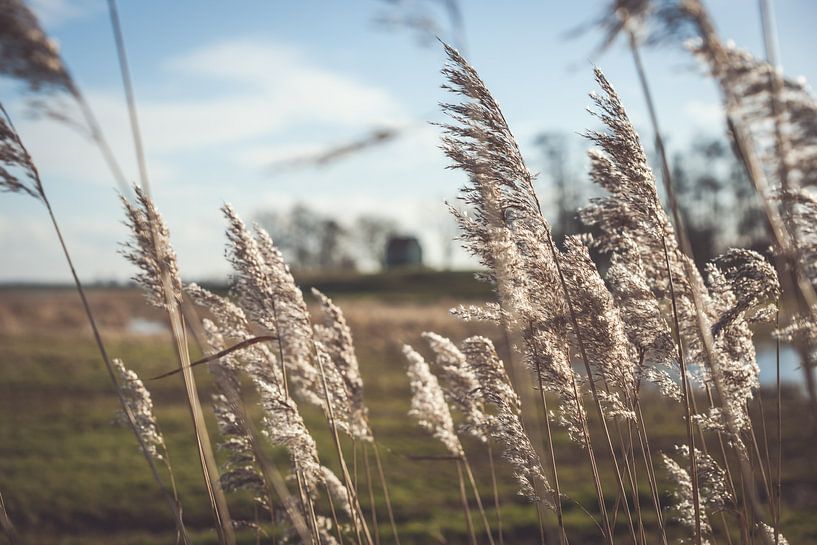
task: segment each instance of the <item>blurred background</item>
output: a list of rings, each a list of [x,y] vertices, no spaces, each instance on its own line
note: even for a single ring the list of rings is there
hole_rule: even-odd
[[[600,66],[621,95],[650,155],[654,152],[652,131],[629,50],[596,25],[610,5],[601,1],[358,0],[349,2],[180,1],[119,1],[119,10],[154,199],[169,225],[183,278],[223,290],[229,282],[220,205],[229,201],[245,219],[259,221],[279,243],[303,288],[317,286],[341,302],[355,333],[375,427],[389,452],[406,542],[464,542],[466,533],[459,516],[452,472],[425,476],[426,465],[408,457],[433,447],[405,416],[409,397],[399,345],[418,341],[421,330],[434,329],[458,339],[477,331],[499,339],[499,332],[459,323],[447,314],[450,306],[491,298],[490,288],[472,278],[478,264],[461,249],[445,201],[456,205],[463,174],[451,170],[439,146],[440,101],[452,100],[441,87],[444,54],[438,38],[457,47],[476,68],[500,104],[533,172],[546,214],[558,236],[581,231],[575,212],[597,193],[586,175],[587,131],[599,126],[587,112],[595,65]],[[40,204],[22,195],[2,194],[0,198],[0,484],[9,514],[32,543],[164,543],[173,532],[128,431],[111,427],[116,404],[96,355],[56,239]],[[49,115],[16,80],[2,79],[0,96],[39,168],[82,280],[92,287],[91,301],[114,352],[147,376],[172,367],[172,348],[168,336],[161,313],[147,307],[129,281],[134,270],[117,252],[127,237],[116,184],[96,147],[68,124]],[[679,42],[642,49],[694,253],[701,263],[733,246],[764,250],[770,244],[755,194],[729,144],[717,88]],[[98,0],[37,0],[30,2],[93,109],[128,182],[139,180],[117,54],[106,4]],[[202,543],[213,539],[177,382],[151,383],[164,432],[181,468],[179,479],[192,529],[200,529]],[[787,420],[785,487],[793,491],[783,521],[792,543],[817,539],[817,527],[807,514],[817,507],[817,475],[801,455],[814,449],[808,431]],[[786,73],[816,82],[817,4],[810,0],[780,0],[774,4],[781,62]],[[706,3],[721,34],[761,58],[765,56],[757,1],[711,0]],[[669,449],[682,430],[672,407],[656,398],[650,424],[659,430],[657,447]],[[802,410],[800,361],[784,346],[782,360],[788,411]],[[508,500],[508,535],[529,538],[537,522],[521,500]],[[773,381],[775,347],[767,334],[758,346],[763,382]],[[581,501],[592,504],[593,488],[581,474],[567,471],[563,479]],[[576,507],[570,523],[594,536],[595,530]],[[419,506],[414,499],[431,488],[436,499]],[[566,452],[575,448],[560,434],[556,446]],[[513,497],[511,477],[506,475],[505,496]],[[72,117],[70,103],[58,114]]]
[[[157,204],[168,220],[185,278],[223,280],[228,270],[222,256],[222,223],[216,209],[226,200],[244,217],[260,219],[283,244],[294,267],[306,270],[353,269],[370,273],[386,265],[384,242],[391,236],[416,237],[424,265],[436,269],[467,269],[475,266],[453,240],[456,231],[442,202],[454,200],[463,176],[445,169],[447,162],[438,148],[439,101],[448,99],[440,88],[443,52],[435,36],[460,48],[499,100],[537,181],[550,220],[561,233],[575,228],[574,211],[594,193],[586,175],[584,130],[597,128],[597,121],[585,112],[595,62],[616,87],[650,151],[653,138],[628,47],[620,40],[601,50],[606,34],[592,24],[608,9],[607,2],[452,2],[440,0],[371,1],[332,2],[121,2],[120,13],[148,165]],[[679,42],[642,51],[687,215],[703,259],[732,245],[757,246],[763,230],[753,215],[752,194],[730,152],[716,87]],[[16,81],[2,81],[0,94],[40,169],[72,247],[82,279],[91,282],[126,281],[132,272],[115,251],[126,235],[112,178],[96,147],[63,124],[34,113]],[[92,0],[36,0],[32,4],[95,112],[128,181],[138,180],[115,46],[105,3]],[[61,283],[67,279],[59,252],[36,204],[16,195],[0,198],[0,281]],[[817,80],[812,54],[817,42],[812,27],[817,11],[814,2],[787,0],[775,4],[782,64],[787,74]],[[764,54],[758,3],[717,0],[707,4],[721,33],[761,58]]]

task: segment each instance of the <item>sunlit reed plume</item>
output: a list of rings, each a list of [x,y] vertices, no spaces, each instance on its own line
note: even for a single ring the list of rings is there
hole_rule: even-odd
[[[482,399],[479,393],[480,385],[474,372],[468,364],[465,356],[451,340],[432,332],[424,332],[423,336],[428,343],[435,356],[434,363],[439,375],[442,379],[442,387],[448,402],[458,409],[465,419],[462,425],[462,430],[482,442],[487,441],[486,430],[486,416]]]
[[[534,502],[543,501],[550,506],[553,492],[543,470],[541,462],[521,422],[521,407],[520,402],[510,383],[507,373],[490,340],[483,337],[471,337],[463,342],[463,350],[470,368],[479,381],[479,396],[493,409],[486,417],[485,424],[489,434],[503,449],[503,458],[509,463],[520,486],[519,494]]]
[[[455,433],[453,420],[442,390],[436,377],[432,374],[428,364],[423,357],[408,345],[403,345],[403,353],[409,363],[407,371],[412,392],[411,407],[409,415],[415,418],[421,427],[432,434],[446,449],[453,457],[460,458],[463,454],[463,449],[459,439]]]
[[[149,455],[158,460],[165,460],[165,442],[158,429],[153,409],[153,402],[149,392],[135,372],[125,367],[121,359],[115,358],[111,361],[119,376],[123,394],[127,405],[134,416],[138,431],[142,440],[142,444]]]

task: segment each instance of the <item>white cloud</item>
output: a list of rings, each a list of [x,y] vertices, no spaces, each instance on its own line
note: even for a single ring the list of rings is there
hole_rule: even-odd
[[[164,63],[164,72],[174,78],[181,76],[198,90],[203,86],[234,87],[238,90],[198,100],[141,101],[140,106],[148,141],[153,149],[160,153],[193,149],[262,136],[281,134],[297,126],[321,126],[329,128],[360,128],[376,125],[404,123],[407,118],[402,108],[392,96],[384,90],[314,65],[294,47],[244,39],[217,43],[171,59]]]
[[[30,0],[31,8],[46,27],[55,27],[85,16],[96,10],[101,8],[102,4],[97,0]]]
[[[223,226],[217,210],[223,197],[248,206],[250,214],[256,212],[265,183],[258,167],[276,155],[315,150],[321,142],[338,142],[376,126],[405,125],[409,120],[400,103],[385,90],[316,65],[293,47],[244,40],[239,42],[224,42],[173,58],[162,65],[164,69],[138,81],[137,99],[154,193],[172,231],[182,270],[191,278],[226,274],[227,266],[222,258]],[[125,237],[113,191],[113,180],[97,149],[70,129],[51,120],[26,118],[22,101],[9,102],[23,138],[36,161],[59,214],[83,278],[128,277],[132,269],[116,252],[116,243]],[[21,222],[12,201],[0,201],[0,219],[8,215],[9,221],[0,222],[0,251],[14,264],[0,271],[1,279],[65,280],[62,259],[42,217],[33,214]],[[137,175],[127,115],[121,91],[114,82],[111,87],[84,90],[128,179],[136,181]],[[317,199],[316,207],[328,211],[345,210],[359,212],[384,209],[378,198],[364,199],[350,191],[349,198],[335,199],[337,191],[327,191],[325,199]],[[411,165],[410,158],[390,153],[376,161],[378,170],[388,172]],[[402,140],[401,146],[432,148],[428,130]],[[416,205],[406,202],[390,211],[408,221],[422,213]],[[291,202],[302,192],[269,196],[264,202]],[[352,158],[359,170],[347,179],[359,180],[360,165]],[[94,199],[106,190],[110,195]],[[168,96],[165,89],[177,90]]]
[[[374,126],[404,124],[408,118],[397,101],[384,90],[313,65],[293,47],[244,40],[219,43],[167,60],[156,85],[141,83],[146,95],[170,81],[175,88],[182,81],[183,94],[191,85],[199,96],[203,89],[216,89],[195,100],[172,97],[139,99],[138,107],[150,171],[170,181],[172,172],[190,175],[191,159],[180,154],[206,155],[208,161],[256,169],[264,161],[297,151],[315,151],[319,148],[314,139],[302,144],[272,147],[268,141],[289,141],[292,131],[318,132],[323,140],[342,139],[345,134],[365,131]],[[24,106],[18,102],[13,112],[25,140],[44,174],[110,186],[110,175],[97,150],[73,131],[48,119],[28,119],[23,116]],[[102,126],[110,145],[129,179],[135,179],[136,171],[125,105],[120,90],[90,89],[86,95]],[[238,83],[236,91],[224,89],[234,83]]]
[[[722,125],[724,117],[723,110],[720,104],[713,102],[704,102],[697,100],[690,100],[684,104],[684,110],[692,123],[698,128],[704,128],[719,127]]]

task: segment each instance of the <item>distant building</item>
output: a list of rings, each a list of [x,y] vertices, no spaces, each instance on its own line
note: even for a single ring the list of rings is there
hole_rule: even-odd
[[[406,267],[422,267],[422,249],[419,241],[416,237],[410,236],[393,236],[388,239],[386,246],[386,255],[385,264],[387,269]]]

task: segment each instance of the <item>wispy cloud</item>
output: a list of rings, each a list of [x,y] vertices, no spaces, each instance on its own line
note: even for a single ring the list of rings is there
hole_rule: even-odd
[[[103,8],[102,2],[98,0],[30,0],[31,7],[45,26],[51,28],[59,26],[71,21],[87,16]]]
[[[351,134],[360,134],[374,126],[405,125],[409,118],[399,101],[383,88],[325,68],[294,47],[257,40],[222,41],[160,61],[160,69],[137,79],[138,106],[152,180],[158,203],[167,216],[184,270],[194,276],[223,274],[227,269],[220,258],[223,241],[217,210],[222,198],[245,204],[251,214],[259,210],[257,199],[251,196],[263,177],[261,164],[277,154],[282,157],[297,150],[317,149],[325,142],[341,141]],[[91,278],[106,276],[124,277],[130,269],[115,252],[119,233],[119,212],[110,175],[96,148],[73,131],[48,119],[25,118],[23,101],[13,101],[10,106],[23,136],[63,214],[67,237],[73,242],[81,270]],[[0,251],[16,266],[0,271],[0,279],[20,278],[63,279],[64,272],[50,250],[52,242],[37,222],[0,223]],[[138,179],[122,92],[114,85],[84,90],[129,180]],[[95,202],[99,209],[87,210],[86,205],[62,207],[67,198],[76,203]],[[55,0],[47,0],[55,10],[61,5]],[[355,200],[352,196],[343,203],[353,205]],[[373,200],[369,209],[379,208]],[[102,239],[93,233],[105,233]]]

